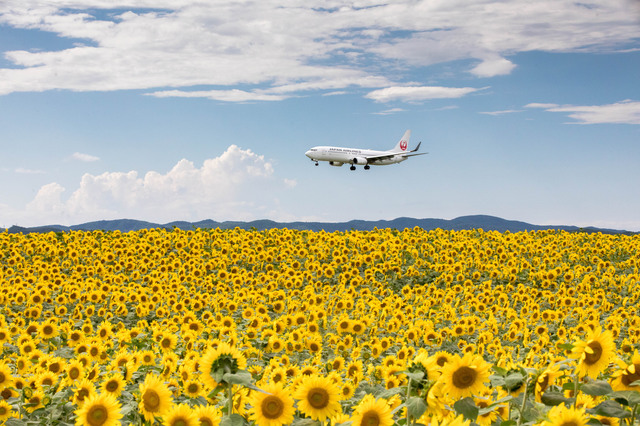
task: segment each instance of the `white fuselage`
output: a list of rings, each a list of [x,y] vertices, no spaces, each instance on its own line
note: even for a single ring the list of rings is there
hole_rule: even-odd
[[[357,164],[361,164],[359,159],[366,159],[366,157],[373,157],[389,155],[390,157],[369,163],[372,165],[385,165],[398,163],[407,159],[407,157],[402,155],[404,153],[396,153],[389,151],[383,151],[364,149],[342,147],[322,146],[318,146],[312,148],[305,153],[306,156],[315,161],[327,161],[336,163]]]

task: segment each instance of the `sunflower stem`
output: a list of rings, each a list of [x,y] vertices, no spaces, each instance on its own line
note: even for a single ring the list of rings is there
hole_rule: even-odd
[[[405,403],[409,400],[410,396],[411,388],[411,379],[409,376],[408,381],[407,388],[407,392],[406,396]],[[408,425],[408,426],[413,424],[413,422],[410,415],[408,407],[407,406],[406,413],[406,425]]]
[[[519,417],[517,423],[518,426],[522,424],[524,416],[524,411],[526,407],[527,398],[528,388],[529,381],[527,376],[527,378],[525,381],[525,388],[523,394],[523,400],[521,406],[519,410]]]
[[[640,408],[640,404],[636,404],[633,409],[632,412],[632,414],[629,425],[633,426],[635,421],[636,415],[636,413],[638,409],[639,406]]]
[[[579,375],[577,370],[576,368],[574,383],[574,388],[573,395],[575,399],[573,405],[574,409],[577,408],[577,401],[578,391],[579,379]]]

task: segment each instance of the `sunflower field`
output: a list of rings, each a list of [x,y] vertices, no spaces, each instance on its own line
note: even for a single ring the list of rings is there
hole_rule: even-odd
[[[612,235],[545,231],[512,233],[410,229],[336,232],[332,233],[276,229],[262,231],[237,229],[151,230],[132,232],[79,231],[42,234],[0,234],[0,425],[167,425],[176,426],[381,425],[632,425],[640,423],[640,236]]]

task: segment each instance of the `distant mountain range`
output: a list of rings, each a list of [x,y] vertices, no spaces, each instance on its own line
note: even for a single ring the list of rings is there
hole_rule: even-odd
[[[210,228],[231,229],[235,228],[260,230],[288,228],[289,229],[318,231],[323,230],[327,232],[355,230],[368,230],[388,228],[400,230],[417,227],[427,230],[439,229],[448,230],[462,230],[477,229],[515,232],[553,229],[571,232],[596,232],[633,235],[637,233],[628,231],[589,227],[583,228],[572,226],[535,225],[520,221],[508,220],[493,216],[485,215],[470,215],[449,220],[443,219],[419,219],[403,217],[390,220],[369,221],[357,220],[336,223],[330,222],[288,222],[284,223],[267,220],[259,220],[247,222],[233,221],[218,222],[213,220],[205,220],[196,222],[178,221],[162,224],[128,219],[95,221],[72,226],[53,225],[33,227],[25,227],[13,226],[7,229],[9,233],[33,233],[62,232],[74,230],[90,231],[95,230],[113,231],[118,230],[122,232],[135,231],[143,229],[157,228],[190,230],[196,228]]]

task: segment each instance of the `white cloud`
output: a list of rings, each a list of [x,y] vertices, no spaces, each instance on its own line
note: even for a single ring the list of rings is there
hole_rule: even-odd
[[[185,91],[175,90],[154,92],[149,94],[149,95],[162,98],[169,97],[200,98],[205,98],[222,101],[229,102],[267,101],[279,101],[287,98],[290,96],[276,95],[271,95],[257,91],[249,92],[236,89],[231,90],[221,90],[199,91]]]
[[[13,67],[0,69],[0,94],[64,89],[78,91],[103,91],[137,89],[155,90],[154,96],[201,96],[223,101],[282,100],[305,91],[342,91],[354,86],[369,89],[406,85],[402,72],[411,70],[408,66],[422,66],[458,60],[482,61],[469,71],[480,78],[509,74],[516,65],[505,58],[520,52],[534,51],[561,52],[629,50],[628,44],[640,36],[634,2],[626,0],[592,0],[588,3],[552,0],[479,1],[475,2],[402,0],[387,3],[313,0],[303,2],[258,0],[205,2],[194,0],[69,0],[53,2],[49,0],[5,0],[0,3],[0,25],[36,31],[44,31],[63,40],[71,39],[70,47],[50,50],[35,43],[31,49],[2,52]],[[212,85],[217,90],[188,92],[189,87]],[[245,91],[240,88],[259,86],[263,91]]]
[[[530,103],[524,106],[527,108],[540,108],[545,109],[554,108],[558,106],[557,104],[549,103]]]
[[[101,159],[99,157],[88,154],[77,152],[76,152],[70,157],[74,160],[76,160],[84,162],[93,162],[98,161]]]
[[[577,124],[603,124],[607,123],[616,124],[640,124],[640,101],[625,100],[614,104],[587,106],[580,106],[548,104],[538,104],[534,103],[526,105],[525,107],[542,108],[550,112],[558,112],[567,113],[568,117],[575,119]]]
[[[43,174],[46,173],[42,170],[32,169],[20,168],[16,168],[14,171],[19,174]]]
[[[221,220],[231,219],[244,220],[259,219],[253,216],[255,212],[272,211],[274,194],[295,187],[297,183],[294,179],[274,180],[274,167],[262,156],[232,144],[220,157],[205,160],[199,168],[190,160],[182,159],[168,172],[149,171],[143,175],[136,171],[122,172],[106,172],[99,175],[84,174],[78,186],[65,200],[62,194],[68,191],[57,183],[51,183],[43,186],[32,201],[26,206],[25,211],[15,214],[21,225],[40,225],[56,223],[76,224],[94,220],[128,218],[142,219],[164,223],[176,220],[200,220],[206,218]]]
[[[364,97],[375,100],[377,102],[401,101],[406,102],[417,102],[431,99],[454,98],[458,98],[482,89],[473,88],[469,87],[457,88],[433,86],[397,86],[376,90],[369,93]]]
[[[500,75],[505,75],[509,74],[517,66],[505,58],[494,58],[492,59],[485,60],[471,70],[470,72],[475,75],[479,77],[492,77]]]
[[[496,116],[514,113],[521,112],[523,111],[521,110],[503,110],[499,111],[492,111],[480,112],[480,114],[482,114]]]
[[[373,113],[373,114],[378,115],[389,115],[405,111],[404,109],[400,108],[392,108],[390,109],[378,112]]]

